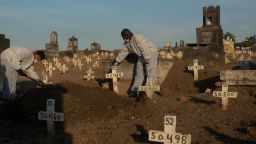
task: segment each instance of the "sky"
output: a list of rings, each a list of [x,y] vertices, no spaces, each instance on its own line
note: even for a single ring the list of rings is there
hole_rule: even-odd
[[[27,47],[31,49],[45,49],[45,44],[50,41],[50,33],[55,30],[58,34],[58,39],[60,50],[62,51],[67,49],[68,39],[73,36],[77,37],[79,50],[90,48],[91,42],[97,42],[101,44],[101,48],[105,50],[110,50],[122,48],[123,41],[121,37],[120,33],[123,28],[129,28],[132,32],[143,35],[153,41],[157,47],[162,47],[167,42],[171,42],[172,47],[177,42],[183,40],[187,43],[192,43],[196,42],[196,28],[203,26],[203,16],[202,7],[211,5],[220,5],[221,21],[223,32],[230,32],[236,36],[236,41],[243,41],[246,37],[251,36],[256,34],[256,18],[255,11],[256,9],[255,0],[125,0],[36,0],[0,0],[0,33],[11,40],[11,46],[18,46]]]

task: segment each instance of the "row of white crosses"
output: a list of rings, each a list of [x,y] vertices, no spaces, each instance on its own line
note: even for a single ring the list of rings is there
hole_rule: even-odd
[[[222,100],[222,108],[223,110],[227,110],[228,106],[228,99],[231,98],[237,98],[237,92],[228,92],[228,84],[225,82],[223,82],[222,85],[222,91],[213,91],[213,97],[220,97]]]
[[[55,100],[53,99],[47,99],[46,106],[46,111],[39,111],[38,115],[38,119],[41,120],[47,120],[47,131],[50,136],[54,135],[55,133],[55,127],[54,122],[57,121],[64,121],[64,113],[61,113],[55,112]]]
[[[175,57],[179,59],[182,59],[183,55],[183,52],[181,51],[179,51],[175,53],[175,52],[171,50],[172,51],[160,50],[159,54],[161,58],[166,59],[174,59]]]
[[[160,142],[166,144],[191,144],[191,136],[190,134],[184,135],[180,133],[176,132],[176,116],[170,115],[166,115],[164,118],[164,131],[150,130],[149,131],[149,141],[158,142]]]
[[[197,58],[196,60],[195,58],[193,61],[193,66],[188,66],[188,70],[193,71],[194,75],[194,81],[197,81],[198,79],[198,71],[204,69],[204,66],[203,65],[199,65],[198,62]]]

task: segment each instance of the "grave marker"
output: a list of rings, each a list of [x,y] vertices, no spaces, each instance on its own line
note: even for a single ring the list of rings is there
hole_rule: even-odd
[[[67,69],[68,71],[68,66],[67,68],[66,64],[64,64],[61,66],[61,70],[63,74],[66,74]]]
[[[149,141],[160,142],[166,144],[191,144],[191,136],[190,134],[186,135],[181,134],[176,132],[176,116],[168,115],[167,114],[164,118],[164,131],[150,130],[149,133]]]
[[[49,135],[53,135],[55,134],[54,125],[54,121],[64,121],[64,113],[59,113],[55,112],[55,100],[53,99],[47,99],[47,104],[46,102],[47,107],[46,110],[48,111],[44,112],[46,111],[40,111],[38,114],[38,119],[43,120],[47,120],[47,131]]]
[[[158,85],[156,85],[153,83],[151,78],[147,78],[147,81],[145,86],[139,86],[139,91],[145,91],[147,95],[147,98],[148,96],[151,100],[153,97],[153,92],[156,91],[160,91],[160,86]]]
[[[193,61],[193,66],[188,66],[188,70],[193,71],[195,72],[193,72],[194,74],[194,79],[195,81],[198,80],[198,70],[200,70],[204,69],[204,66],[202,65],[198,65],[198,61],[199,60],[195,59]]]
[[[223,82],[222,85],[222,91],[213,91],[213,97],[221,97],[222,99],[222,108],[223,110],[227,110],[228,106],[228,98],[237,98],[237,92],[228,92],[228,84],[225,82]]]
[[[123,73],[122,72],[118,73],[117,73],[116,69],[117,68],[112,66],[112,73],[109,73],[104,76],[108,79],[109,78],[111,78],[113,82],[113,90],[118,94],[119,94],[118,89],[118,83],[117,79],[123,77]]]
[[[52,75],[52,71],[56,69],[56,68],[52,66],[52,62],[51,64],[50,62],[48,68],[45,69],[49,72],[49,76],[51,79]]]
[[[89,80],[95,79],[94,78],[94,73],[95,75],[94,70],[93,72],[90,66],[89,69],[86,73],[88,74],[84,75],[84,79]]]

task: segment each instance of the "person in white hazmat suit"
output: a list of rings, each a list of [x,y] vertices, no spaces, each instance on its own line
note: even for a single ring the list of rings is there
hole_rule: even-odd
[[[16,97],[16,85],[17,75],[19,74],[27,77],[34,81],[36,81],[38,85],[43,85],[42,81],[39,80],[39,78],[38,74],[34,71],[33,62],[36,61],[40,61],[44,59],[45,57],[44,52],[39,50],[39,51],[32,52],[32,51],[27,48],[19,47],[10,47],[12,48],[8,48],[1,53],[1,68],[3,72],[2,94],[2,98],[8,100],[14,100]]]
[[[121,35],[124,41],[123,46],[124,44],[124,46],[118,54],[112,66],[116,67],[120,63],[125,59],[128,54],[135,54],[138,56],[138,60],[136,66],[136,72],[134,82],[128,95],[133,98],[139,98],[138,95],[138,89],[143,83],[145,76],[151,79],[153,84],[155,84],[157,80],[157,66],[158,52],[156,47],[153,43],[153,42],[141,35],[137,34],[133,34],[129,29],[126,28],[122,30]]]

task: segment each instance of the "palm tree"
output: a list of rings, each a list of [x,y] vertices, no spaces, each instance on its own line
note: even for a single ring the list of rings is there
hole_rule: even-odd
[[[235,43],[236,39],[236,38],[234,34],[230,32],[226,32],[225,34],[224,32],[223,38],[226,39],[227,39],[228,35],[229,37],[229,38],[233,40]]]

